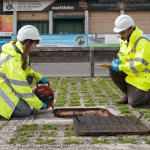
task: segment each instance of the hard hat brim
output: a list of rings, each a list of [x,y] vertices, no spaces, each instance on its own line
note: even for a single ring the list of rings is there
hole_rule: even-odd
[[[29,38],[22,36],[18,36],[17,34],[17,38],[19,41],[23,41],[27,39],[32,40],[37,40],[41,41],[43,39],[41,37],[31,38],[29,36]]]
[[[38,38],[36,39],[38,40],[42,40],[42,38],[40,37]]]
[[[115,28],[112,30],[116,33],[122,32],[124,29],[119,29]]]

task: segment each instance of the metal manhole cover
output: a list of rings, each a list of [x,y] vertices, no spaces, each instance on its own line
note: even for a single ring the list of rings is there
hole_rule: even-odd
[[[143,123],[142,125],[139,121],[136,125],[136,119],[131,117],[121,116],[106,116],[108,117],[100,116],[78,116],[77,118],[75,117],[73,118],[74,128],[75,132],[80,135],[111,135],[126,134],[141,135],[145,134],[149,134],[149,130]],[[78,120],[79,118],[79,122]]]

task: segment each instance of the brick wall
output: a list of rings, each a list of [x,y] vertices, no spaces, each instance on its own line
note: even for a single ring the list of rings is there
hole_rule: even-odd
[[[41,11],[37,12],[32,11],[34,12],[26,12],[22,11],[24,12],[18,12],[18,20],[48,20],[49,18],[49,12],[39,12]],[[84,11],[80,11],[78,12],[53,12],[53,15],[84,15]]]
[[[119,11],[90,11],[89,14],[89,32],[90,34],[99,33],[104,33],[102,34],[109,33],[113,33],[114,23],[114,22],[118,15],[119,17],[120,13]]]
[[[115,19],[120,15],[120,12],[118,11],[90,11],[89,14],[89,32],[90,34],[99,33],[114,33],[113,31]],[[150,11],[125,11],[125,14],[130,15],[134,20],[136,24],[144,33],[149,33],[150,35]]]
[[[120,12],[118,11],[89,11],[89,32],[90,34],[101,33],[103,34],[108,33],[114,33],[113,31],[115,19],[120,15]],[[134,20],[136,24],[144,33],[149,33],[150,35],[150,11],[125,11],[125,14],[130,15]],[[18,12],[18,20],[48,20],[49,18],[49,13],[47,12]],[[53,15],[84,15],[84,11],[76,11],[72,12],[68,11],[69,12],[53,12]]]
[[[133,19],[135,22],[135,23],[138,27],[140,29],[145,33],[148,34],[150,34],[150,11],[125,11],[125,14],[130,15]]]
[[[40,11],[36,12],[32,11],[33,12],[29,12],[21,11],[23,12],[18,11],[18,20],[49,20],[49,12],[44,12]]]

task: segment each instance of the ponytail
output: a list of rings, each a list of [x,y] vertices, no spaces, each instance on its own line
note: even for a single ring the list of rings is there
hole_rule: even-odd
[[[22,60],[23,61],[22,65],[22,69],[25,70],[27,66],[26,62],[27,64],[27,58],[30,51],[30,47],[34,41],[32,40],[27,39],[21,42],[23,46]],[[16,37],[13,41],[17,42],[18,41]],[[39,42],[39,40],[36,40],[37,45]]]
[[[30,51],[30,45],[35,41],[31,40],[26,40],[22,42],[23,46],[22,60],[23,61],[22,68],[24,71],[26,69],[27,65],[26,66],[27,60],[27,58]]]

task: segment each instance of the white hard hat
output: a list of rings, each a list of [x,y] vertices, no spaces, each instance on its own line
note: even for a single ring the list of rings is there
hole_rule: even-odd
[[[114,27],[113,31],[118,33],[122,31],[127,29],[128,28],[132,26],[135,26],[134,20],[128,15],[121,15],[117,17],[115,21],[115,29]]]
[[[20,29],[19,29],[18,33],[17,38],[19,41],[23,41],[27,39],[36,40],[41,40],[40,35],[38,29],[34,26],[30,25],[26,25],[24,26]]]

